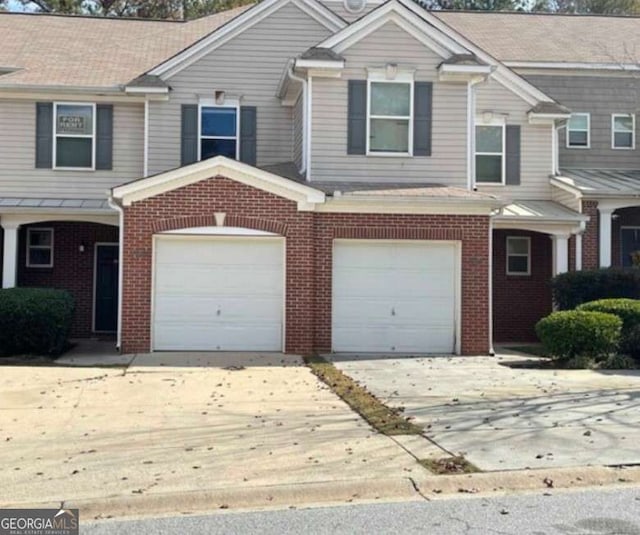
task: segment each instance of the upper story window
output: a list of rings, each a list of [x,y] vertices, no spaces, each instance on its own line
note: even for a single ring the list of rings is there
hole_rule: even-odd
[[[411,155],[413,142],[413,74],[397,74],[391,79],[387,79],[384,74],[371,73],[368,82],[368,115],[367,119],[368,135],[367,153],[381,155]]]
[[[45,268],[49,268],[53,267],[53,238],[54,232],[52,228],[46,228],[36,227],[27,229],[26,267]]]
[[[566,146],[569,148],[590,148],[590,113],[572,113],[567,125],[567,131]]]
[[[96,135],[95,104],[77,103],[54,103],[54,132],[53,141],[54,167],[58,169],[80,169],[93,170],[95,166],[95,139]]]
[[[239,159],[239,137],[240,123],[239,102],[226,100],[221,106],[212,101],[201,101],[199,117],[199,148],[200,154],[198,159],[203,160],[217,156],[225,156],[232,159]]]
[[[635,149],[635,115],[631,114],[613,114],[611,122],[612,128],[612,149]]]
[[[475,129],[475,179],[476,183],[501,185],[505,183],[505,126],[504,121],[497,120],[485,123],[477,123]]]

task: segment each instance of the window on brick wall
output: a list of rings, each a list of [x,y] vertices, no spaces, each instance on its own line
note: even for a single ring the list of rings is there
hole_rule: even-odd
[[[513,236],[508,236],[506,244],[506,263],[507,275],[512,275],[525,276],[531,274],[531,240],[529,237]]]
[[[26,263],[27,267],[38,268],[49,268],[53,267],[54,232],[52,228],[29,228],[27,231],[27,240]]]

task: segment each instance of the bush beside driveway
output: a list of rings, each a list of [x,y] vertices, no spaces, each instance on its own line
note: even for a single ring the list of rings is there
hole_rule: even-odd
[[[501,365],[511,360],[523,360],[524,356],[503,356],[496,357],[433,357],[429,358],[373,357],[331,357],[334,364],[353,378],[366,386],[373,394],[392,407],[404,407],[404,413],[426,427],[428,436],[444,449],[453,454],[460,453],[482,470],[497,470],[594,465],[640,464],[640,371],[612,371],[515,369]]]

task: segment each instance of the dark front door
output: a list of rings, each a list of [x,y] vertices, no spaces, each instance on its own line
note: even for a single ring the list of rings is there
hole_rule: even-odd
[[[95,295],[95,331],[100,332],[115,332],[117,328],[118,304],[118,276],[119,250],[118,245],[105,244],[96,246],[96,269],[95,278],[96,282]]]
[[[623,267],[629,267],[633,266],[633,257],[634,253],[640,252],[640,227],[621,228],[621,241],[622,263]]]

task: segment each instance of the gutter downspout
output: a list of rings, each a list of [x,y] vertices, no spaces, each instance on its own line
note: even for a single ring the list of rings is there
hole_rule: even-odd
[[[494,327],[493,322],[493,220],[494,212],[489,219],[489,237],[488,278],[488,296],[489,312],[488,316],[489,328],[489,356],[495,356],[495,349],[493,343],[493,331]]]
[[[308,165],[308,156],[309,122],[309,87],[306,79],[294,74],[295,60],[290,60],[290,66],[288,70],[288,74],[289,78],[302,84],[302,96],[303,100],[302,105],[303,124],[302,135],[302,154],[301,156],[302,164],[299,172],[306,175],[306,179],[309,180]]]
[[[123,267],[124,249],[124,211],[121,205],[117,203],[111,195],[110,195],[108,199],[109,206],[119,212],[119,254],[118,277],[118,307],[117,330],[117,348],[121,353],[122,349],[122,333],[123,289],[124,271]]]
[[[144,109],[144,155],[143,174],[144,178],[148,176],[149,162],[149,100],[145,98]]]
[[[469,191],[475,191],[474,179],[475,175],[475,111],[476,105],[475,86],[487,80],[484,78],[476,78],[468,81],[467,86],[467,122],[468,126],[467,137],[467,187]]]

